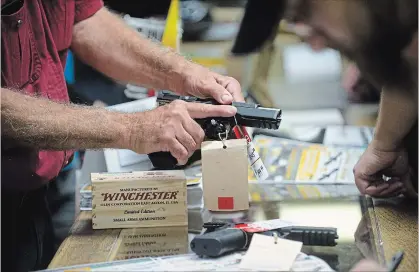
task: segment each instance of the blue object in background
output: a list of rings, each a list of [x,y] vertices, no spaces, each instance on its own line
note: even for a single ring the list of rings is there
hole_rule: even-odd
[[[76,168],[77,170],[81,164],[80,155],[78,151],[75,151],[73,157],[73,158],[70,164],[66,165],[61,171],[61,172],[65,172]]]
[[[65,79],[68,84],[73,84],[75,83],[74,64],[74,60],[72,52],[69,50],[67,57],[66,64],[64,72]],[[72,169],[76,168],[79,163],[80,163],[79,152],[75,151],[73,159],[72,162],[62,169],[61,172],[65,172]]]
[[[74,63],[74,58],[72,52],[69,50],[68,52],[65,69],[64,71],[65,79],[68,84],[74,84],[75,82]]]

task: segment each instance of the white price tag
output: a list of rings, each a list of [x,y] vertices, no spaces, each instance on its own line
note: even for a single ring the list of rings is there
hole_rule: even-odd
[[[235,135],[240,135],[239,138],[242,137],[246,138],[247,144],[247,148],[249,161],[253,171],[256,177],[259,181],[262,181],[268,178],[269,174],[260,157],[253,144],[252,140],[244,127],[237,126],[235,129],[237,129],[237,134]]]
[[[297,256],[300,252],[302,247],[302,242],[298,242],[259,234],[254,234],[251,243],[247,252],[241,261],[240,266],[241,269],[260,271],[290,271],[291,268]]]
[[[256,150],[252,141],[248,141],[247,145],[249,161],[251,165],[253,171],[258,180],[262,181],[267,179],[269,175],[269,174],[257,151]]]
[[[255,227],[263,228],[269,230],[293,226],[297,225],[296,224],[291,222],[280,219],[275,219],[273,220],[259,221],[249,224],[250,226]]]
[[[291,271],[296,272],[315,271],[320,272],[334,272],[334,270],[323,260],[319,258],[314,256],[310,256],[303,253],[300,253],[297,257],[291,269]]]

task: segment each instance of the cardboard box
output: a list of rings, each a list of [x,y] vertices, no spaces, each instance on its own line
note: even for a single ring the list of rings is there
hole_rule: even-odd
[[[112,260],[120,260],[153,256],[163,256],[180,254],[184,254],[188,253],[188,226],[180,226],[176,227],[168,227],[148,228],[122,229],[117,241],[116,250],[114,253]]]
[[[155,227],[170,226],[187,226],[187,191],[186,178],[183,171],[144,171],[142,172],[120,173],[91,173],[92,185],[92,215],[93,229],[120,228]]]
[[[223,147],[223,142],[219,141],[214,141],[204,142],[201,147],[202,159],[202,168],[204,200],[205,208],[211,211],[236,211],[247,210],[249,206],[248,177],[247,175],[248,167],[247,144],[246,139],[238,139],[224,141],[226,148]]]

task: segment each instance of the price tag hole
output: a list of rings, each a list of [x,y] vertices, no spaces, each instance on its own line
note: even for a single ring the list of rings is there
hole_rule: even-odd
[[[227,146],[225,145],[223,145],[223,149],[227,149]]]

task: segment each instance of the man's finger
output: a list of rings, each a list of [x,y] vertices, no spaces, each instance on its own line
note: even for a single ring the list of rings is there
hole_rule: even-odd
[[[400,194],[404,188],[403,184],[401,183],[393,183],[395,184],[390,184],[390,186],[386,189],[382,191],[381,191],[379,195],[376,195],[384,198],[395,196]]]
[[[364,187],[363,193],[367,195],[374,196],[378,195],[381,192],[385,190],[389,187],[389,184],[387,183],[373,184],[369,183],[368,185]]]
[[[177,160],[179,165],[183,165],[186,164],[188,157],[188,152],[184,146],[176,139],[173,139],[171,143],[170,144],[169,149],[173,157],[175,157]]]
[[[357,187],[361,194],[365,195],[366,194],[366,188],[367,188],[372,185],[371,184],[370,181],[360,178],[356,176],[355,177],[355,183]]]
[[[232,79],[227,83],[226,87],[227,91],[232,94],[233,98],[234,101],[239,102],[245,102],[241,89],[241,87],[238,81],[234,79]]]
[[[189,113],[192,118],[197,118],[218,117],[231,117],[235,115],[237,111],[235,107],[227,105],[214,105],[195,103],[187,103],[187,109]]]
[[[404,194],[406,191],[405,189],[401,189],[394,192],[391,192],[391,193],[380,196],[378,197],[383,198],[392,198],[402,195],[400,194]]]
[[[374,196],[381,196],[385,194],[386,193],[394,192],[400,188],[398,184],[400,183],[397,183],[391,184],[385,183],[375,186],[374,184],[365,189],[367,195]]]
[[[188,157],[191,156],[196,149],[197,144],[196,143],[192,136],[182,127],[183,128],[176,132],[176,137],[181,145],[186,149],[188,153]]]
[[[221,85],[214,81],[213,84],[208,85],[204,88],[206,88],[205,93],[209,93],[212,97],[220,103],[223,104],[231,104],[233,101],[233,97],[231,93],[225,88]]]
[[[188,118],[183,120],[182,124],[185,130],[191,135],[194,140],[196,144],[196,148],[199,148],[203,140],[204,140],[205,134],[203,130],[198,123],[191,118]]]

